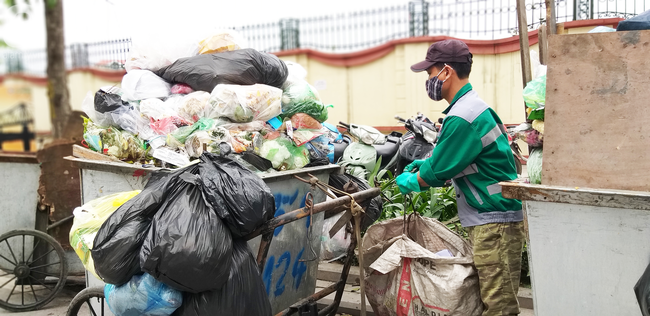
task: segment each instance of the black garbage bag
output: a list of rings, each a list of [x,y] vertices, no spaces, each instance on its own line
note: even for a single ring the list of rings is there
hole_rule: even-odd
[[[101,113],[112,112],[119,109],[123,107],[130,107],[129,103],[122,100],[120,95],[104,91],[102,88],[95,93],[94,100],[94,107],[97,112]]]
[[[241,316],[268,316],[272,315],[271,307],[265,287],[256,264],[255,259],[246,242],[240,239],[234,242],[228,280],[220,290],[205,292],[197,294],[183,293],[183,304],[171,316],[193,316],[216,315]]]
[[[650,266],[649,264],[645,271],[638,281],[634,287],[634,291],[635,293],[643,316],[650,316]]]
[[[275,201],[270,189],[261,178],[245,167],[230,159],[205,152],[200,158],[199,170],[205,197],[217,214],[226,224],[235,238],[246,236],[272,217],[275,212]]]
[[[254,49],[242,49],[233,51],[201,55],[179,59],[174,63],[155,72],[159,76],[170,82],[185,83],[197,91],[204,91],[211,92],[217,84],[232,84],[243,85],[264,84],[280,88],[288,76],[288,70],[286,64],[277,57],[267,53],[259,52]]]
[[[153,217],[170,193],[170,188],[174,187],[182,180],[178,178],[179,172],[160,172],[154,173],[141,193],[137,195],[118,208],[101,226],[94,240],[94,245],[91,252],[97,274],[107,283],[119,286],[127,282],[135,275],[141,273],[139,258],[140,249],[147,235]],[[198,165],[190,168],[198,169]]]
[[[364,230],[374,223],[381,215],[383,208],[381,196],[378,196],[360,203],[365,212],[361,222],[361,229]],[[344,191],[345,184],[351,181],[358,185],[360,192],[371,188],[367,181],[356,177],[346,173],[347,174],[331,174],[329,180],[329,185],[339,190]],[[343,196],[335,192],[333,192],[338,196]]]
[[[143,271],[151,275],[156,279],[180,291],[195,293],[219,289],[226,282],[230,268],[230,259],[232,251],[232,237],[227,228],[204,199],[201,181],[196,170],[178,175],[183,181],[177,184],[154,216],[149,233],[142,246],[140,254],[140,265]]]
[[[646,30],[650,29],[650,9],[634,17],[619,22],[616,29],[618,31]]]

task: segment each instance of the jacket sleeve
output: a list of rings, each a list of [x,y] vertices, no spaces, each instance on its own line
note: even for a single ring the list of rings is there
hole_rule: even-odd
[[[482,143],[477,131],[465,120],[459,117],[452,116],[445,120],[440,137],[431,157],[426,160],[424,164],[420,167],[420,177],[429,185],[433,187],[438,187],[444,185],[445,181],[449,180],[459,174],[469,166],[475,160],[482,150]]]

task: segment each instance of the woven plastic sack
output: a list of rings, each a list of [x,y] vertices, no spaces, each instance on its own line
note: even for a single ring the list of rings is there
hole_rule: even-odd
[[[205,117],[214,118],[226,118],[235,123],[245,123],[255,121],[267,121],[274,117],[279,115],[282,111],[280,99],[282,96],[282,90],[267,85],[259,84],[245,86],[225,85],[217,85],[212,92],[206,110]]]
[[[94,263],[91,254],[94,239],[101,226],[114,211],[127,201],[141,192],[138,190],[112,194],[95,199],[73,210],[74,215],[73,224],[70,230],[69,237],[70,244],[86,269],[95,276],[98,277],[95,271]]]
[[[477,316],[482,314],[483,306],[480,295],[478,274],[473,262],[473,255],[470,244],[436,220],[415,215],[408,219],[408,236],[402,234],[404,221],[402,217],[372,225],[364,235],[361,251],[363,251],[366,288],[366,294],[375,314],[380,316],[397,315],[411,316],[422,315]],[[443,253],[452,254],[446,257]]]
[[[167,316],[172,314],[182,303],[182,293],[156,280],[150,274],[145,274],[133,276],[130,281],[121,286],[117,286],[110,284],[105,284],[104,293],[110,310],[117,316],[128,316],[132,315],[147,316]]]
[[[546,79],[546,74],[533,80],[527,84],[523,91],[523,96],[526,106],[531,108],[536,109],[545,105]]]

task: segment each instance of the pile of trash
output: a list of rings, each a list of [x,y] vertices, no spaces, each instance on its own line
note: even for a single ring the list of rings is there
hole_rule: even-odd
[[[535,184],[541,184],[542,174],[542,159],[543,151],[544,129],[545,100],[546,84],[546,66],[541,65],[537,67],[537,77],[527,84],[523,91],[523,96],[526,106],[527,122],[521,124],[514,129],[513,132],[516,138],[525,142],[531,150],[527,162],[527,170],[530,183]]]
[[[297,64],[283,61],[273,55],[245,47],[231,30],[218,33],[188,47],[173,56],[165,56],[165,52],[135,42],[125,66],[127,71],[119,87],[103,87],[93,95],[90,91],[81,105],[87,116],[84,125],[84,145],[97,152],[131,163],[173,168],[185,166],[205,152],[220,154],[227,146],[235,154],[234,158],[260,171],[297,169],[310,165],[321,165],[333,162],[333,147],[329,142],[340,136],[334,126],[322,123],[328,119],[328,107],[323,104],[316,89],[307,82],[305,69]]]
[[[143,190],[110,195],[96,199],[76,209],[73,227],[70,232],[70,242],[88,270],[106,283],[105,294],[110,309],[116,316],[137,315],[158,316],[177,315],[181,316],[214,314],[215,310],[224,315],[271,315],[271,306],[254,257],[244,237],[251,233],[272,217],[275,211],[274,196],[263,180],[252,171],[227,157],[204,152],[199,163],[171,171],[162,170],[153,174]]]

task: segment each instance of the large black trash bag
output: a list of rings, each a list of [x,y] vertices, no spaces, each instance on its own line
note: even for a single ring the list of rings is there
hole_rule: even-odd
[[[650,29],[650,9],[636,16],[623,21],[620,21],[617,26],[616,31],[646,30]]]
[[[267,53],[259,52],[253,49],[242,49],[233,51],[201,55],[179,59],[174,63],[155,72],[159,76],[170,82],[185,83],[197,91],[204,91],[211,92],[217,84],[232,84],[243,85],[264,84],[280,88],[288,76],[288,70],[286,64],[277,57]]]
[[[384,206],[380,195],[369,200],[366,200],[360,204],[364,209],[365,212],[361,222],[361,229],[364,230],[374,223],[381,215]],[[347,174],[331,174],[329,178],[329,185],[339,190],[344,191],[344,185],[350,181],[352,181],[358,185],[360,192],[371,188],[367,181],[356,177],[346,173]],[[338,196],[342,196],[344,195],[334,192]]]
[[[638,281],[634,287],[634,291],[636,295],[638,302],[640,308],[643,316],[650,316],[650,266],[649,264],[645,271]]]
[[[242,240],[234,241],[230,273],[226,283],[220,290],[205,292],[197,294],[183,293],[183,304],[171,316],[193,316],[216,315],[241,316],[272,316],[271,306],[261,277],[254,258],[246,242]]]
[[[240,164],[228,158],[222,157],[209,153],[204,153],[200,158],[199,172],[203,185],[205,197],[217,214],[227,225],[234,237],[238,238],[246,236],[272,217],[275,212],[275,201],[270,189],[259,176]]]
[[[180,291],[195,293],[219,289],[228,278],[232,248],[232,237],[227,228],[204,199],[198,172],[187,172],[178,176],[184,181],[178,184],[160,207],[153,219],[149,233],[142,246],[140,254],[140,265],[143,271],[151,275],[158,280]]]
[[[178,176],[181,172],[160,172],[154,173],[141,193],[132,198],[116,210],[101,226],[94,240],[94,245],[91,251],[97,274],[107,283],[119,286],[127,282],[135,275],[141,272],[139,261],[140,249],[147,235],[153,217],[170,192],[170,188],[176,186],[181,180]],[[198,171],[198,166],[191,166]]]

